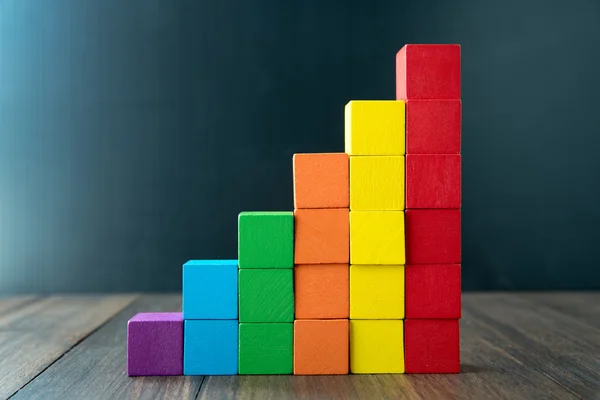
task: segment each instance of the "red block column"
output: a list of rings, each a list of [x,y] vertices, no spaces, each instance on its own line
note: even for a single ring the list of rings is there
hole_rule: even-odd
[[[398,100],[406,100],[406,270],[405,373],[458,373],[460,368],[459,321],[461,314],[461,153],[460,45],[407,45],[398,52],[396,58],[396,96]]]

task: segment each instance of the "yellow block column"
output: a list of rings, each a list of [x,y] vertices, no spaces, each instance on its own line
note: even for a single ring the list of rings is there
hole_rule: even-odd
[[[404,280],[405,250],[404,226],[405,172],[405,102],[395,101],[351,101],[345,107],[345,149],[350,158],[350,367],[351,373],[404,373],[404,354],[403,331],[405,285]]]

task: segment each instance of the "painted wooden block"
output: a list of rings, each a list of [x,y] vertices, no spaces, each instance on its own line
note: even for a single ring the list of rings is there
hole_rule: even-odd
[[[347,153],[309,153],[307,154],[295,154],[293,158],[294,193],[294,209],[309,208],[349,208],[349,162]]]
[[[404,373],[404,345],[403,324],[403,320],[350,320],[350,372],[356,374],[397,373]]]
[[[406,158],[406,209],[456,209],[461,207],[461,155],[457,154],[449,155],[416,155],[408,154]]]
[[[241,212],[238,219],[238,246],[239,268],[293,268],[294,224],[293,212]]]
[[[294,269],[295,319],[343,319],[349,317],[349,264],[314,264],[312,265],[296,265]]]
[[[406,210],[406,264],[459,264],[461,260],[461,211],[457,209],[451,210],[438,210]]]
[[[459,154],[461,147],[461,100],[406,100],[406,154]]]
[[[422,45],[412,44],[403,47],[396,55],[396,96],[397,100],[416,99],[459,99],[461,95],[461,50],[460,45],[452,44],[426,44]]]
[[[293,323],[239,323],[239,374],[291,374],[293,370]]]
[[[185,320],[184,341],[184,375],[236,375],[238,371],[238,320]]]
[[[403,101],[391,100],[374,101],[368,100],[361,100],[357,101],[350,101],[345,107],[345,152],[350,155],[405,155],[405,105]]]
[[[403,266],[352,265],[350,268],[350,319],[403,319],[405,314],[405,272]]]
[[[405,265],[405,259],[404,212],[400,211],[350,211],[350,260],[351,264],[369,265]]]
[[[295,219],[294,250],[294,263],[300,264],[349,263],[349,211],[346,207],[339,209],[299,209],[294,212]]]
[[[405,161],[403,156],[351,156],[350,161],[350,184],[351,188],[350,207],[352,211],[404,210],[405,176]]]
[[[294,325],[294,375],[330,375],[349,374],[349,319],[334,319],[332,320],[295,320]]]
[[[129,376],[154,376],[183,375],[183,322],[182,313],[175,312],[173,313],[138,313],[127,322],[127,370]]]
[[[439,264],[437,265],[409,265],[405,267],[406,283],[406,318],[413,319],[461,319],[461,264]]]
[[[238,319],[238,265],[237,260],[190,260],[183,265],[183,279],[182,306],[184,319]]]
[[[445,319],[407,319],[405,322],[405,364],[407,373],[460,373],[460,353],[459,320]]]
[[[294,304],[293,273],[292,269],[248,269],[239,271],[239,322],[293,322],[294,316]]]

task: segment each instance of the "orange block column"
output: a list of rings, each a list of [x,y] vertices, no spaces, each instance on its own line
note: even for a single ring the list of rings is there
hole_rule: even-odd
[[[347,153],[311,153],[307,154],[295,154],[293,159],[295,220],[294,249],[295,322],[294,327],[294,375],[345,374],[349,372],[349,165]]]

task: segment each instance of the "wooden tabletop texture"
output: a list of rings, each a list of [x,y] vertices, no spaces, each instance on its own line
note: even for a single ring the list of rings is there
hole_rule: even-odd
[[[162,377],[129,378],[126,373],[126,327],[128,319],[138,312],[181,310],[181,295],[100,295],[0,298],[0,399],[163,399],[423,399],[600,399],[600,292],[543,293],[463,293],[463,317],[461,321],[461,375],[378,375],[300,376]]]

